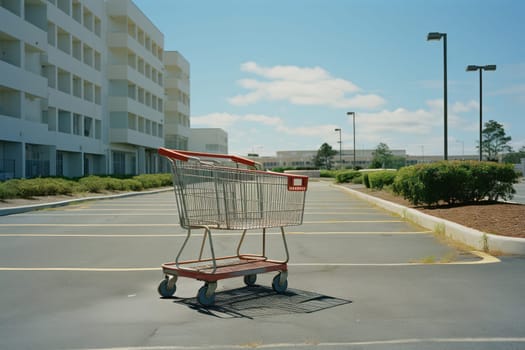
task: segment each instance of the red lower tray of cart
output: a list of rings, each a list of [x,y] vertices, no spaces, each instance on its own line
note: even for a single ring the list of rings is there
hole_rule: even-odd
[[[198,302],[204,306],[208,306],[213,304],[215,300],[215,291],[218,280],[244,276],[244,281],[247,286],[251,286],[255,285],[258,274],[279,271],[279,273],[273,278],[272,287],[277,293],[284,293],[287,288],[287,263],[282,261],[270,260],[262,256],[254,255],[242,255],[236,256],[222,257],[215,259],[215,265],[211,264],[212,259],[187,261],[166,263],[162,265],[162,270],[166,277],[160,284],[158,288],[159,294],[164,297],[170,297],[176,292],[176,282],[178,277],[185,277],[203,281],[205,282],[204,286],[200,288],[197,297]]]

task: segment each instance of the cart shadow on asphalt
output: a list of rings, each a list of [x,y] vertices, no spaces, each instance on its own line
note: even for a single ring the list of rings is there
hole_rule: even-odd
[[[184,305],[201,313],[220,318],[244,318],[253,319],[258,317],[282,315],[285,314],[309,314],[327,309],[352,303],[352,301],[329,296],[317,293],[294,289],[288,289],[283,294],[279,294],[267,287],[257,285],[250,287],[246,287],[218,292],[213,306],[205,307],[198,303],[196,298],[179,299],[173,302]]]

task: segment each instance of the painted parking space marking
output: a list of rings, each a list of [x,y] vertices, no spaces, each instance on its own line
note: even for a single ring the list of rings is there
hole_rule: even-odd
[[[113,224],[104,223],[96,224],[98,223],[92,224],[61,224],[57,223],[49,224],[40,223],[38,224],[0,224],[0,228],[3,227],[179,227],[179,224],[158,224],[152,223],[142,224],[138,223],[134,224],[123,224],[125,223]]]
[[[153,223],[141,224],[140,223],[132,224],[117,223],[117,224],[102,223],[98,224],[99,223],[90,224],[92,223],[80,224],[66,224],[54,223],[50,224],[40,223],[29,224],[25,223],[14,223],[10,224],[0,224],[0,228],[3,227],[168,227],[181,226],[178,224],[157,224]],[[403,223],[407,221],[401,219],[397,220],[391,219],[393,220],[333,220],[311,221],[304,221],[303,224],[330,224],[353,223]],[[135,214],[130,216],[136,216]]]
[[[17,214],[18,217],[69,217],[73,214],[70,213],[75,211],[74,216],[92,216],[96,217],[103,216],[114,216],[113,212],[119,212],[118,216],[177,216],[177,212],[176,209],[168,209],[164,208],[160,209],[156,209],[152,208],[148,209],[140,209],[142,208],[134,209],[124,209],[129,213],[120,213],[123,208],[107,208],[103,209],[83,208],[77,208],[75,209],[62,210],[63,213],[50,211],[41,212],[36,215],[33,213],[25,213]],[[321,212],[318,207],[316,211],[310,211],[305,209],[304,213],[310,215],[314,214],[325,215],[359,215],[368,214],[385,215],[382,213],[378,213],[377,211],[370,208],[349,209],[342,209],[322,211]],[[78,210],[81,213],[77,213]]]
[[[370,346],[375,348],[379,346],[421,344],[455,344],[490,343],[499,344],[525,343],[525,337],[466,337],[458,338],[414,338],[383,340],[354,341],[344,342],[320,342],[316,341],[297,343],[252,343],[244,345],[234,345],[236,344],[224,345],[217,344],[211,345],[203,345],[181,346],[174,345],[166,346],[149,346],[127,347],[76,349],[74,350],[184,350],[212,350],[235,349],[284,349],[291,348],[296,349],[317,347],[322,348],[349,348]]]
[[[66,238],[148,238],[181,237],[185,237],[188,233],[155,234],[107,234],[103,233],[91,234],[65,234],[23,233],[0,233],[0,238],[16,237],[37,238],[55,238],[59,237]],[[416,235],[431,234],[433,231],[326,231],[318,232],[293,231],[285,233],[288,235],[315,236],[319,236],[336,235],[340,236],[345,235]],[[239,236],[239,233],[227,232],[220,233],[214,233],[214,236]],[[261,232],[248,232],[246,236],[260,236]],[[281,232],[266,232],[266,235],[281,235]]]
[[[342,263],[338,262],[330,263],[289,263],[288,266],[293,267],[342,267],[399,267],[422,266],[432,266],[439,265],[443,266],[454,265],[474,265],[500,263],[499,259],[483,252],[477,251],[471,251],[470,253],[480,258],[479,260],[471,261],[438,262],[432,263],[411,262],[405,263]],[[161,266],[157,267],[0,267],[0,271],[7,272],[132,272],[155,271],[162,271]]]
[[[332,224],[351,223],[403,223],[407,221],[400,219],[392,219],[390,220],[335,220],[313,221],[304,221],[303,224]]]

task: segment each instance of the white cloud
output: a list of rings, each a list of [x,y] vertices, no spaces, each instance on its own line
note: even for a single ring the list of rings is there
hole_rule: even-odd
[[[525,84],[516,84],[518,85],[513,85],[497,90],[493,92],[489,92],[487,93],[488,95],[497,96],[501,95],[506,96],[510,96],[516,101],[519,103],[525,103]]]
[[[276,126],[280,125],[283,123],[282,119],[278,117],[274,117],[263,115],[250,114],[240,118],[247,121],[248,121],[260,123],[265,125]]]
[[[442,154],[443,150],[443,99],[426,100],[426,106],[420,109],[412,110],[404,108],[398,108],[394,110],[385,110],[375,113],[357,113],[356,118],[356,132],[357,146],[363,148],[365,144],[372,148],[380,142],[384,142],[394,149],[404,149],[410,154],[420,154],[433,155]],[[476,115],[477,104],[470,101],[458,102],[449,105],[448,122],[448,141],[449,154],[475,153],[474,142],[479,127]],[[350,127],[346,132],[346,136],[351,133],[352,117],[347,121]],[[346,142],[351,142],[351,137],[346,137]]]
[[[450,110],[454,113],[461,113],[468,112],[474,110],[479,110],[479,102],[472,100],[465,103],[461,102],[457,102],[452,105]]]
[[[214,128],[226,128],[235,122],[239,120],[239,116],[227,113],[212,113],[207,115],[201,116],[192,117],[191,120],[192,125],[203,126]]]
[[[271,127],[274,132],[295,136],[322,137],[334,136],[334,129],[338,127],[337,125],[328,124],[296,127],[286,125],[282,118],[278,117],[259,114],[249,114],[241,115],[225,113],[213,113],[202,116],[192,117],[192,125],[197,126],[229,129],[234,132],[234,127],[237,127],[239,123],[248,122],[260,125],[258,127],[265,126]],[[257,128],[253,128],[250,130],[257,130]],[[247,128],[243,128],[242,130],[247,130]]]
[[[291,135],[296,136],[303,136],[313,137],[313,136],[326,138],[330,137],[334,135],[334,129],[339,126],[333,125],[319,125],[296,127],[289,127],[284,125],[280,125],[277,129],[277,131]]]
[[[255,114],[239,115],[227,113],[212,113],[202,116],[191,117],[192,125],[204,126],[208,127],[221,128],[226,128],[237,122],[247,121],[252,122],[258,123],[266,125],[274,126],[282,124],[282,119],[278,117],[274,117],[270,116]]]
[[[276,66],[268,68],[262,67],[254,62],[246,62],[241,65],[241,71],[253,73],[269,79],[282,80],[305,81],[314,81],[331,79],[330,75],[323,69],[319,67],[309,68],[302,68],[295,66]]]
[[[343,79],[333,77],[326,71],[320,67],[306,68],[295,66],[285,66],[263,67],[254,62],[247,62],[241,65],[242,71],[258,75],[265,80],[251,79],[242,79],[237,82],[241,87],[250,91],[244,94],[237,95],[229,99],[230,104],[241,106],[251,104],[261,101],[286,101],[298,105],[318,105],[339,108],[348,108],[371,109],[376,108],[384,104],[385,100],[380,96],[373,94],[354,94],[363,90],[351,82]]]
[[[293,146],[297,149],[305,149],[316,148],[324,142],[337,146],[338,136],[334,129],[342,127],[342,141],[345,148],[351,147],[353,140],[353,125],[352,116],[348,117],[346,125],[333,124],[328,120],[319,119],[306,122],[302,119],[297,118],[285,119],[279,116],[262,114],[245,114],[213,113],[207,115],[192,117],[192,126],[219,127],[224,129],[228,132],[230,141],[237,149],[254,148],[253,144],[264,144],[264,152],[289,149]],[[443,114],[443,99],[426,100],[425,107],[412,110],[405,108],[399,108],[391,110],[385,109],[378,112],[359,112],[355,115],[357,148],[373,148],[380,142],[384,142],[394,149],[405,149],[412,154],[438,154],[442,152]],[[474,138],[478,129],[478,119],[472,116],[478,105],[472,101],[451,103],[448,116],[449,126],[449,146],[452,150],[455,146],[460,153],[461,144],[454,141],[463,131]],[[469,140],[461,135],[460,140]],[[465,143],[467,153],[470,146]]]
[[[430,133],[432,129],[439,125],[440,121],[436,118],[436,114],[431,111],[422,109],[411,111],[401,108],[394,110],[386,110],[376,113],[361,113],[356,116],[359,120],[359,126],[363,132],[375,135],[387,135],[395,133],[410,134],[419,134],[421,135]]]

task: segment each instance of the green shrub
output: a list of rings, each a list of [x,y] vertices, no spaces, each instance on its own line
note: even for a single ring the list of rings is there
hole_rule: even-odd
[[[145,190],[151,188],[163,187],[172,185],[172,174],[144,174],[138,175],[133,177],[132,179],[140,182]]]
[[[69,195],[74,192],[77,185],[74,181],[61,178],[43,178],[41,179],[37,179],[41,181],[41,188],[43,192],[38,195]]]
[[[360,175],[355,177],[350,181],[354,184],[363,184],[363,178],[362,174],[358,174]]]
[[[338,170],[334,170],[320,169],[320,177],[335,178],[338,172],[339,172]]]
[[[369,174],[368,173],[364,173],[363,176],[363,184],[364,184],[366,188],[370,188],[371,187],[370,182]]]
[[[31,179],[12,179],[1,183],[0,190],[0,199],[19,198],[30,198],[38,196],[65,195],[69,195],[75,191],[76,184],[74,181],[58,178],[35,178]]]
[[[83,192],[98,193],[106,191],[140,191],[149,188],[163,187],[172,185],[172,175],[168,173],[164,174],[147,174],[124,179],[105,176],[95,176],[93,175],[74,180],[55,177],[26,179],[12,179],[0,183],[0,200],[19,198],[30,198],[38,196],[65,195],[69,195],[76,192]]]
[[[368,184],[367,188],[377,189],[380,190],[384,188],[384,186],[388,186],[392,185],[395,179],[397,172],[392,170],[385,170],[383,171],[371,172],[364,175],[368,180]],[[366,187],[366,181],[365,184]]]
[[[17,182],[21,181],[17,179],[13,179],[0,183],[0,200],[10,199],[20,197],[18,191]]]
[[[336,182],[337,183],[345,183],[352,182],[353,179],[362,175],[358,171],[352,170],[338,170],[335,176]]]
[[[135,179],[123,179],[122,181],[121,179],[123,190],[128,191],[142,191],[144,188],[143,183]]]
[[[415,205],[422,204],[433,205],[443,202],[448,204],[465,203],[484,200],[511,199],[515,192],[513,185],[518,179],[512,165],[484,162],[465,161],[461,162],[444,162],[411,166],[400,169],[392,186],[394,193],[401,195]]]
[[[98,193],[102,192],[106,190],[106,180],[104,180],[104,178],[97,176],[88,176],[78,180],[82,190],[87,192]]]

